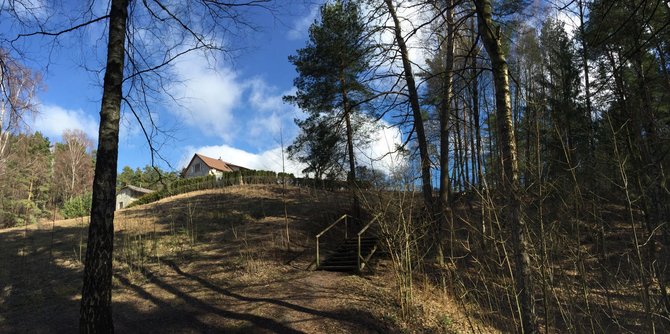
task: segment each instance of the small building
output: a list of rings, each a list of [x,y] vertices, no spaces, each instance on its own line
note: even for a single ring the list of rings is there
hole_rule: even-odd
[[[143,188],[130,185],[126,185],[117,192],[116,201],[116,210],[122,209],[128,206],[128,205],[144,195],[154,192],[153,190]]]
[[[231,172],[245,170],[250,170],[247,168],[240,166],[221,160],[221,158],[217,159],[212,158],[196,153],[186,167],[182,172],[182,176],[185,178],[199,177],[201,176],[214,175],[219,179],[224,172]]]

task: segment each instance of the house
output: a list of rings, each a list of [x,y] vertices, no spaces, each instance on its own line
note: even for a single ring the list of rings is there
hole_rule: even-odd
[[[117,192],[116,201],[116,210],[122,209],[128,206],[128,205],[144,195],[154,192],[153,190],[143,188],[130,185],[126,185]]]
[[[232,164],[219,159],[212,158],[196,153],[186,167],[182,172],[182,176],[185,178],[197,177],[209,175],[214,175],[219,179],[224,172],[231,172],[245,170],[250,170],[247,168]]]

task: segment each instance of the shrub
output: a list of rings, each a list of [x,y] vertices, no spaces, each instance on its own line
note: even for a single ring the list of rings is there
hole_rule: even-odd
[[[15,226],[17,222],[17,217],[13,212],[2,210],[0,210],[0,228],[7,228]]]
[[[254,170],[242,170],[244,171],[224,172],[218,178],[213,175],[184,179],[180,179],[170,184],[164,189],[145,195],[130,204],[129,207],[151,203],[167,197],[198,190],[211,189],[243,184],[280,184],[285,181],[288,184],[295,184],[295,178],[293,174],[285,173],[276,173],[272,171]]]
[[[65,219],[67,219],[86,216],[89,215],[91,207],[92,195],[91,193],[87,193],[73,198],[65,202],[61,211]]]

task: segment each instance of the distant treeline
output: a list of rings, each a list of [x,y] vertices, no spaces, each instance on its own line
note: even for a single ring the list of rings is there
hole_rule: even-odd
[[[280,184],[284,182],[288,184],[293,184],[295,179],[294,174],[282,173],[277,173],[272,171],[252,170],[243,171],[225,172],[219,177],[212,175],[184,179],[180,179],[168,184],[162,189],[143,196],[136,201],[129,205],[129,207],[150,203],[168,197],[184,193],[200,190],[220,188],[236,185],[247,184]]]
[[[8,134],[4,139],[4,151],[0,152],[0,228],[34,223],[41,218],[51,218],[59,212],[65,217],[83,211],[78,208],[91,202],[85,199],[90,196],[95,158],[92,141],[86,134],[78,130],[65,130],[59,142],[52,141],[39,132],[28,134]]]
[[[129,205],[129,207],[151,203],[167,197],[173,196],[184,193],[201,190],[221,188],[235,185],[254,184],[283,184],[295,186],[308,187],[330,190],[345,189],[348,185],[347,181],[328,179],[322,180],[306,178],[296,178],[292,173],[277,173],[272,171],[254,170],[225,172],[219,177],[212,175],[177,180],[169,184],[165,188],[143,196],[136,201]],[[357,187],[362,188],[370,188],[373,184],[369,181],[357,181]]]

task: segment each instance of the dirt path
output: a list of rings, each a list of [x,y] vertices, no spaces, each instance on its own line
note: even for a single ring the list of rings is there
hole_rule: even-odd
[[[369,283],[359,277],[327,272],[306,272],[298,270],[290,270],[263,282],[239,285],[225,283],[228,275],[191,272],[188,267],[182,268],[170,261],[166,261],[170,274],[150,278],[148,283],[142,285],[134,284],[123,278],[119,279],[120,285],[126,287],[125,292],[116,296],[122,310],[118,316],[119,332],[163,332],[167,329],[178,332],[301,333],[385,333],[394,331],[361,307],[371,302],[368,298],[358,298],[352,292]]]
[[[371,277],[307,270],[313,260],[312,235],[343,212],[336,194],[312,194],[293,188],[282,200],[276,187],[249,187],[194,193],[164,200],[153,205],[117,212],[113,309],[117,333],[390,333],[401,331],[387,315],[393,313],[388,288]],[[82,269],[79,252],[85,252],[86,220],[57,221],[53,230],[49,224],[0,231],[0,333],[71,333],[77,330]],[[287,222],[290,228],[292,249],[288,250],[283,236]],[[290,217],[284,217],[284,202]]]

